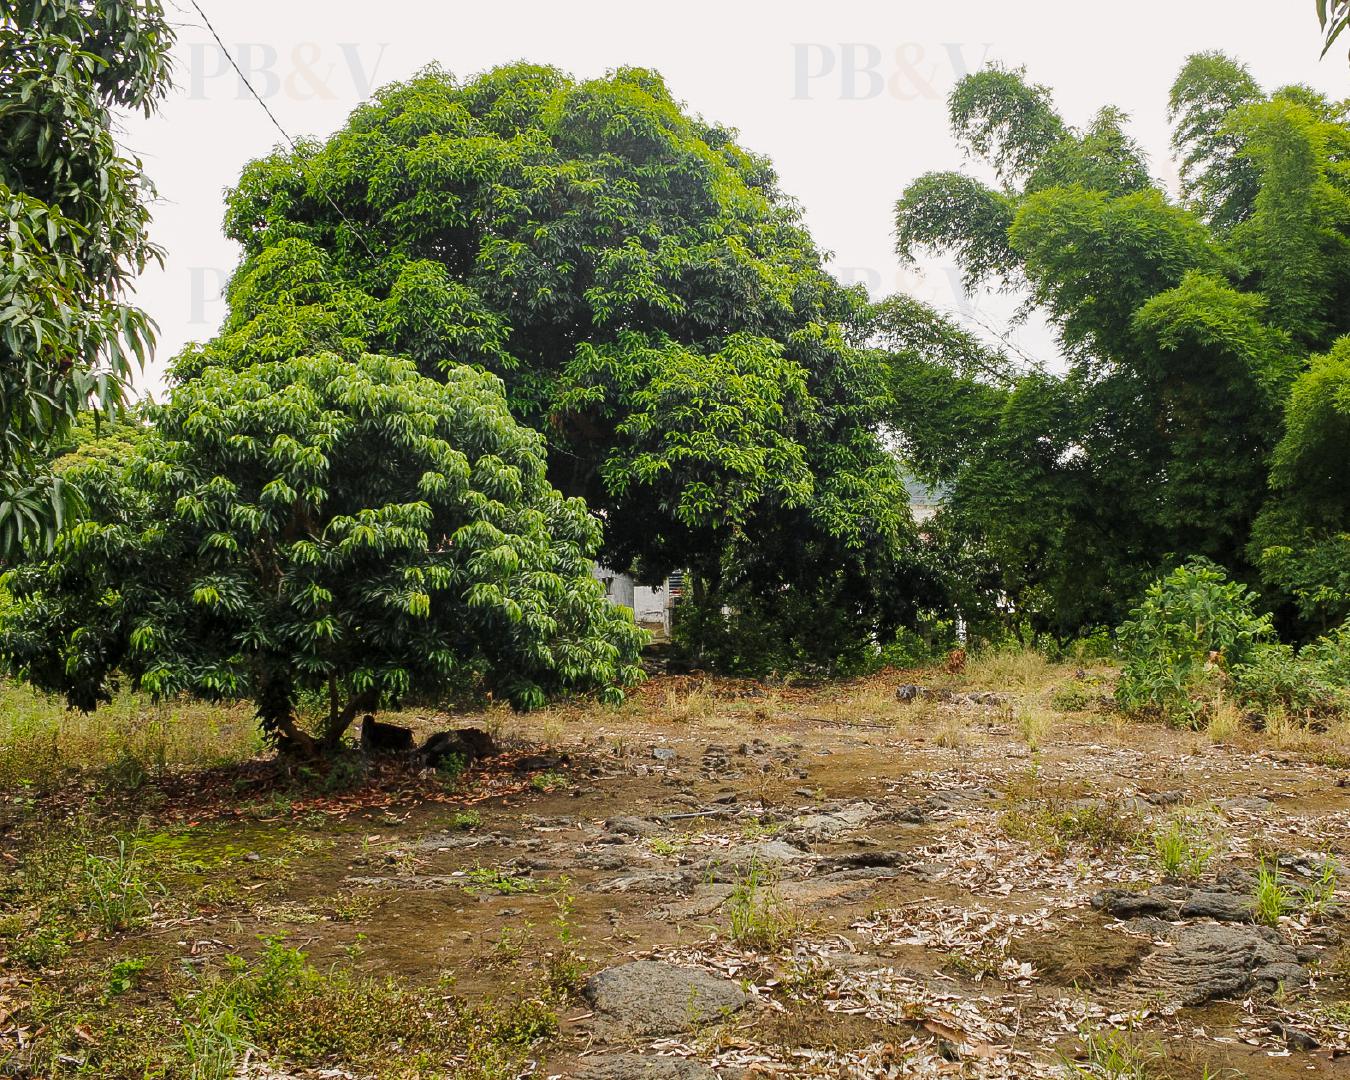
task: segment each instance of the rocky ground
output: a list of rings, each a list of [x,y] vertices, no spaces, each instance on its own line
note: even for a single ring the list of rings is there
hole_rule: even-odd
[[[529,1047],[521,1075],[620,1080],[643,1077],[1176,1077],[1350,1075],[1350,967],[1344,899],[1350,892],[1350,772],[1336,755],[1240,735],[1224,739],[1121,720],[1073,685],[1094,686],[1087,673],[1048,668],[1033,678],[978,686],[975,673],[899,693],[903,678],[786,694],[742,684],[652,683],[638,704],[615,712],[513,722],[505,737],[528,750],[460,777],[459,799],[357,810],[312,829],[327,841],[291,857],[283,885],[252,905],[160,917],[151,932],[166,949],[206,958],[248,948],[257,935],[285,930],[320,965],[358,954],[362,970],[412,980],[449,972],[463,997],[502,997],[549,970],[572,990],[554,1035]],[[242,824],[213,826],[246,860],[266,828]],[[340,1060],[255,1076],[351,1076]],[[521,779],[506,795],[487,782],[495,767]]]

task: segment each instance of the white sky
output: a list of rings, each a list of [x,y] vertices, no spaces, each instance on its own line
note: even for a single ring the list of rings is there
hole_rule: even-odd
[[[1053,88],[1058,106],[1071,123],[1083,123],[1103,104],[1117,104],[1132,117],[1132,132],[1150,154],[1154,174],[1174,184],[1165,113],[1168,87],[1187,54],[1217,47],[1247,62],[1265,88],[1302,81],[1340,98],[1350,92],[1350,71],[1342,47],[1322,62],[1313,0],[1137,0],[1125,6],[1063,0],[979,0],[942,4],[894,0],[642,3],[501,0],[497,3],[317,0],[199,0],[221,37],[291,136],[326,136],[373,87],[406,77],[433,60],[462,76],[514,59],[553,64],[584,78],[624,64],[653,67],[692,111],[739,129],[744,146],[771,156],[785,189],[804,205],[808,225],[842,277],[867,281],[877,296],[902,289],[958,314],[971,303],[958,297],[953,266],[937,259],[916,273],[901,270],[891,240],[893,202],[907,183],[924,172],[963,166],[946,126],[945,96],[960,75],[990,59],[1027,67],[1030,77]],[[160,324],[159,349],[143,385],[157,392],[163,363],[187,341],[211,337],[225,311],[219,288],[237,260],[237,247],[221,235],[222,194],[247,160],[267,153],[281,136],[238,81],[187,0],[169,0],[179,28],[176,87],[157,116],[124,118],[121,136],[160,190],[151,237],[167,249],[166,267],[142,276],[136,299]],[[1015,332],[1023,350],[1053,362],[1054,346],[1045,326],[1034,323]],[[979,323],[1002,325],[1015,303],[1005,296],[974,300]]]

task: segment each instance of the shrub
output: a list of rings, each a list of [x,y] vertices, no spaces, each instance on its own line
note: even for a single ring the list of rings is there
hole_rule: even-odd
[[[1157,713],[1171,719],[1194,723],[1223,691],[1227,670],[1249,663],[1263,644],[1273,637],[1271,616],[1255,613],[1255,595],[1241,584],[1229,581],[1224,570],[1206,559],[1193,559],[1154,583],[1117,633],[1124,662],[1116,696],[1121,706],[1129,711]]]
[[[1350,712],[1350,622],[1296,652],[1289,646],[1281,643],[1263,644],[1254,650],[1249,661],[1233,668],[1233,680],[1243,703],[1266,713],[1281,710],[1292,716],[1329,716]]]

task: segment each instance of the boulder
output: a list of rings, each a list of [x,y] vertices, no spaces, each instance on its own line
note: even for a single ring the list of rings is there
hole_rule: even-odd
[[[583,1065],[580,1071],[575,1074],[578,1080],[717,1080],[717,1074],[697,1061],[675,1057],[624,1053],[594,1058]]]
[[[433,733],[418,750],[425,768],[437,768],[452,758],[460,758],[465,766],[480,758],[494,756],[498,749],[491,735],[483,729],[472,727]]]
[[[714,1022],[744,1006],[748,1000],[746,993],[734,982],[697,969],[685,968],[654,960],[640,960],[602,970],[591,977],[582,988],[582,994],[602,1020],[618,1024],[634,1035],[663,1036],[690,1031],[703,1024]]]
[[[1136,981],[1140,989],[1161,994],[1192,1007],[1214,999],[1240,997],[1253,991],[1272,993],[1280,986],[1297,987],[1309,981],[1307,972],[1298,962],[1296,952],[1271,928],[1244,925],[1197,923],[1178,926],[1170,936],[1170,945],[1158,948],[1143,961]]]

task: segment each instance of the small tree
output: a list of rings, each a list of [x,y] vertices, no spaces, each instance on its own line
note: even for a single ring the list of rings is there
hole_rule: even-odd
[[[601,531],[580,500],[563,498],[546,480],[542,437],[512,420],[496,377],[465,367],[450,368],[441,382],[420,376],[411,362],[371,354],[351,360],[329,353],[231,370],[217,367],[178,387],[129,457],[118,463],[96,457],[72,470],[88,498],[90,517],[59,538],[52,554],[22,565],[2,579],[16,601],[0,618],[0,648],[17,674],[87,710],[105,697],[115,671],[157,697],[174,694],[253,699],[265,729],[287,751],[314,751],[316,742],[296,724],[299,693],[325,693],[329,705],[317,746],[333,749],[357,714],[404,695],[480,682],[525,709],[565,691],[596,689],[611,694],[641,677],[635,660],[643,637],[628,615],[609,605],[589,568]]]

